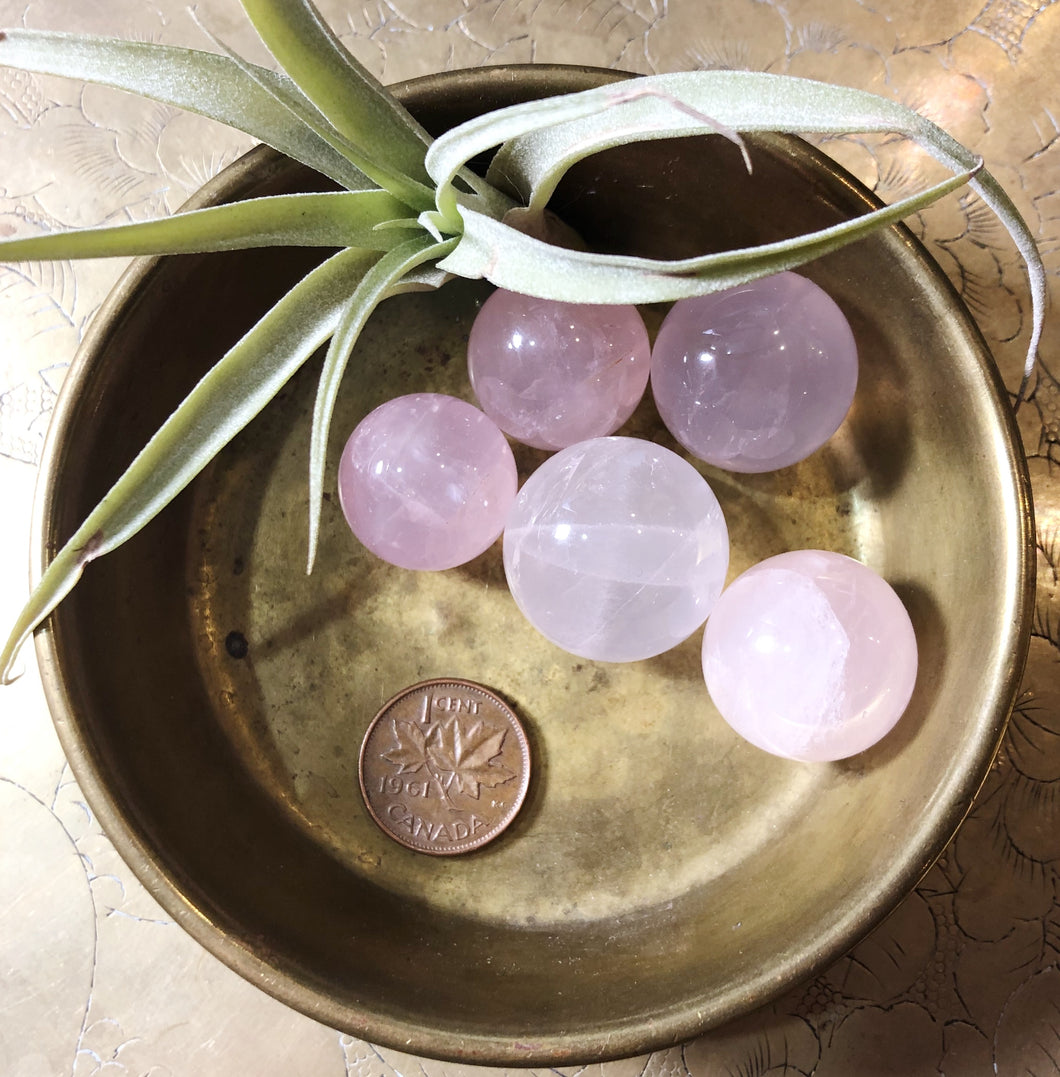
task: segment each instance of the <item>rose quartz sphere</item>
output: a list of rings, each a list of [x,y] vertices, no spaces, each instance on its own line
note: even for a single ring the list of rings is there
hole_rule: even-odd
[[[416,394],[394,398],[374,410],[353,430],[340,459],[338,477],[340,504],[353,533],[366,547],[382,559],[404,568],[440,570],[463,564],[485,551],[501,533],[517,488],[517,470],[511,449],[501,430],[478,409],[462,400],[438,394]]]
[[[468,340],[468,374],[481,407],[507,434],[528,445],[554,451],[588,438],[612,434],[628,419],[644,394],[650,372],[650,343],[644,323],[634,306],[587,305],[536,299],[501,289],[491,294],[476,317]]]
[[[510,590],[523,614],[544,636],[565,650],[585,658],[616,662],[638,660],[662,653],[685,639],[703,623],[721,590],[728,566],[729,548],[727,528],[717,499],[701,475],[685,459],[654,443],[624,436],[588,440],[556,453],[531,475],[516,498],[504,535],[504,563]]]
[[[693,455],[720,468],[740,472],[765,472],[797,463],[819,448],[839,428],[853,400],[858,376],[857,348],[850,326],[836,303],[818,285],[796,274],[785,272],[714,294],[677,301],[664,320],[653,347],[651,385],[660,417],[677,440]]]
[[[796,551],[769,558],[743,573],[723,592],[708,620],[703,643],[703,666],[708,691],[722,717],[745,739],[775,755],[806,761],[828,761],[848,757],[869,748],[893,728],[910,700],[917,674],[917,645],[910,617],[893,589],[867,566],[841,554],[819,551]]]

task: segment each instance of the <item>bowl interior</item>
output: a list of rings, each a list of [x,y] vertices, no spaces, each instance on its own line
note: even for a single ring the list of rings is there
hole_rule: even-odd
[[[476,1062],[561,1064],[637,1053],[681,1039],[751,1008],[838,956],[898,902],[947,842],[979,786],[1002,733],[1024,659],[1032,568],[1027,488],[1008,406],[983,342],[941,274],[904,230],[889,230],[805,268],[842,306],[857,336],[862,372],[854,407],[837,435],[807,462],[767,475],[737,476],[702,467],[724,507],[733,542],[731,576],[770,554],[807,546],[841,550],[870,564],[894,585],[913,615],[921,669],[910,710],[881,745],[849,761],[811,766],[775,759],[738,740],[712,709],[699,669],[700,634],[660,658],[621,666],[578,660],[551,646],[522,621],[505,587],[499,547],[448,573],[407,573],[372,560],[348,533],[335,496],[327,496],[317,568],[305,576],[308,432],[318,365],[314,360],[177,501],[123,549],[95,563],[38,640],[55,721],[80,783],[119,849],[174,917],[234,968],[296,1007],[359,1036],[419,1053]],[[72,371],[51,438],[37,526],[42,559],[63,540],[202,373],[321,253],[273,249],[140,264],[121,285]],[[672,256],[777,238],[867,209],[865,192],[798,140],[756,139],[751,178],[732,147],[716,138],[652,143],[585,162],[564,182],[553,204],[597,248]],[[522,813],[499,840],[463,858],[431,858],[396,845],[368,817],[357,782],[357,753],[366,727],[384,700],[418,679],[456,676],[487,684],[515,707],[531,738],[535,774]],[[333,425],[329,491],[340,447],[359,417],[399,392],[434,390],[469,398],[463,344],[486,285],[462,281],[384,304],[359,341]],[[406,84],[401,95],[432,131],[506,102],[591,85],[609,75],[580,69],[511,69],[459,73]],[[314,179],[269,151],[256,151],[210,187],[207,199],[303,189]],[[673,444],[659,424],[649,397],[623,431]],[[524,478],[544,454],[518,450]]]

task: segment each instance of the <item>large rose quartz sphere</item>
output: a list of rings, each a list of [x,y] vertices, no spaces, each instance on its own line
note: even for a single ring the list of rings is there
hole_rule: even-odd
[[[664,320],[653,347],[651,382],[657,409],[670,432],[693,455],[720,468],[740,472],[764,472],[792,465],[818,449],[839,428],[853,400],[858,374],[856,343],[848,322],[836,303],[819,286],[795,273],[785,272],[714,294],[677,301]]]
[[[339,465],[338,482],[341,507],[354,534],[369,550],[390,563],[409,569],[446,569],[465,563],[485,551],[501,533],[517,489],[517,470],[511,449],[501,430],[478,409],[462,400],[438,394],[417,394],[395,398],[375,409],[357,426],[344,448]]]
[[[643,659],[663,652],[684,640],[704,622],[724,584],[729,554],[728,531],[717,499],[701,475],[685,459],[654,443],[624,436],[583,441],[552,456],[531,475],[515,500],[504,535],[504,563],[510,590],[522,612],[542,634],[565,650],[585,658],[616,662]]]
[[[864,564],[840,554],[821,551],[795,551],[766,559],[740,575],[721,595],[708,621],[703,641],[703,665],[708,691],[722,717],[748,741],[776,755],[803,761],[829,761],[855,755],[878,741],[894,727],[910,700],[917,674],[917,643],[908,613],[890,585]]]
[[[552,451],[585,439],[612,434],[628,419],[644,394],[650,371],[650,341],[636,307],[566,303],[532,298],[501,289],[491,294],[477,315],[467,343],[469,377],[481,407],[506,433],[525,444]]]

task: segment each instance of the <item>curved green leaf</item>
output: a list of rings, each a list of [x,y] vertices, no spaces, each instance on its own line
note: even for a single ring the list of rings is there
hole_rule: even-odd
[[[703,133],[702,115],[739,133],[767,132],[824,133],[888,132],[912,139],[952,171],[975,171],[969,183],[1001,220],[1025,262],[1029,278],[1034,315],[1020,395],[1026,388],[1037,354],[1044,318],[1046,283],[1044,268],[1032,234],[1013,202],[989,171],[980,170],[978,157],[932,121],[900,103],[869,92],[800,78],[751,71],[711,71],[674,73],[631,80],[629,92],[623,98],[605,98],[604,111],[588,111],[559,125],[540,127],[536,110],[527,112],[534,125],[500,147],[486,178],[511,185],[524,197],[531,212],[541,212],[568,167],[598,151],[636,141]],[[514,110],[509,110],[508,122],[518,121]]]
[[[973,173],[963,172],[909,198],[823,230],[780,242],[674,261],[601,254],[557,247],[533,238],[485,215],[464,210],[464,231],[453,253],[438,263],[438,269],[465,277],[482,277],[500,287],[536,297],[582,303],[643,303],[666,302],[728,288],[754,279],[797,267],[865,236],[877,228],[896,222],[965,184]]]
[[[311,572],[317,547],[329,432],[336,399],[353,348],[368,318],[382,300],[409,285],[408,275],[426,262],[450,252],[456,243],[454,239],[440,245],[427,235],[407,241],[384,255],[367,271],[344,309],[324,360],[314,407],[310,449],[309,494],[309,541],[307,572]]]
[[[199,22],[200,28],[237,66],[275,98],[280,105],[372,180],[403,200],[407,205],[421,210],[432,203],[432,192],[423,184],[373,161],[362,149],[339,132],[294,81],[267,81],[260,78],[261,70],[244,59]]]
[[[796,77],[745,71],[698,71],[649,76],[603,89],[624,90],[622,96],[602,96],[595,109],[581,109],[577,117],[543,127],[538,124],[512,136],[496,153],[486,177],[493,182],[502,181],[515,188],[531,210],[543,209],[562,175],[573,164],[600,151],[632,142],[708,133],[703,117],[736,132],[842,133],[883,131],[937,141],[945,135],[946,163],[952,167],[970,168],[975,156],[909,108],[877,95]],[[521,105],[512,107],[508,120],[515,125]]]
[[[360,149],[386,179],[395,175],[425,183],[428,179],[423,162],[430,137],[412,117],[349,52],[308,0],[241,0],[245,11],[272,55],[338,132]],[[392,190],[384,179],[377,178],[380,185]]]
[[[954,172],[978,173],[969,182],[1003,223],[1024,260],[1028,274],[1033,308],[1033,322],[1019,397],[1024,395],[1035,363],[1043,325],[1047,291],[1045,271],[1034,238],[1013,202],[972,152],[939,127],[905,105],[867,92],[796,77],[748,71],[699,71],[636,78],[577,93],[516,105],[466,123],[439,137],[427,155],[427,168],[438,184],[437,214],[424,225],[448,225],[459,212],[459,201],[451,181],[458,167],[472,156],[502,143],[488,174],[490,181],[512,187],[528,199],[532,213],[541,211],[562,175],[571,164],[601,150],[639,140],[704,133],[704,118],[735,132],[890,132],[912,139]]]
[[[417,226],[415,220],[407,217],[407,207],[385,191],[364,191],[271,196],[186,212],[155,220],[26,237],[0,241],[0,260],[12,261],[192,253],[276,246],[359,247],[374,250],[387,250],[401,242],[406,229]]]
[[[604,115],[612,125],[619,122],[611,110],[648,97],[663,100],[665,111],[684,115],[684,119],[693,126],[686,133],[712,131],[736,143],[744,153],[745,161],[750,164],[738,133],[719,119],[683,102],[657,86],[657,77],[642,77],[612,83],[593,89],[521,103],[473,118],[443,134],[432,145],[426,157],[427,171],[436,184],[436,223],[443,229],[456,230],[458,206],[465,203],[454,186],[454,180],[469,160],[477,155],[516,138],[583,118]],[[519,189],[518,176],[508,176],[502,168],[492,169],[486,180],[494,189],[499,184]]]
[[[0,32],[0,64],[42,74],[55,75],[109,86],[206,116],[242,131],[318,171],[350,191],[374,186],[362,172],[305,126],[228,57],[172,46],[59,33],[10,29]],[[281,88],[290,82],[285,76],[260,68],[256,74],[266,84]]]
[[[379,255],[354,249],[341,252],[310,273],[270,310],[202,379],[157,432],[47,567],[15,624],[0,657],[0,682],[8,683],[18,649],[33,630],[73,588],[88,562],[118,547],[154,518],[253,417],[269,402],[304,361],[332,334],[350,294]]]
[[[436,204],[439,222],[454,233],[460,229],[459,196],[453,182],[461,170],[472,158],[516,137],[546,126],[579,118],[618,104],[628,95],[630,82],[623,81],[594,89],[527,102],[481,115],[451,129],[438,137],[428,149],[425,162],[427,172],[436,185]]]

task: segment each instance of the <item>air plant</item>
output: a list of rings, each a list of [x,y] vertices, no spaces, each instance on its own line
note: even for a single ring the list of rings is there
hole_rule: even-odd
[[[329,424],[340,384],[359,333],[375,307],[388,297],[411,288],[438,287],[452,276],[479,278],[527,295],[585,303],[654,303],[718,290],[800,265],[914,213],[968,183],[1002,220],[1028,268],[1034,315],[1020,399],[1029,383],[1042,327],[1046,276],[1033,237],[1012,201],[977,156],[919,113],[874,94],[804,79],[745,71],[704,71],[643,77],[509,107],[474,118],[434,140],[342,44],[308,0],[242,0],[246,14],[280,67],[276,71],[250,64],[216,41],[217,53],[153,44],[21,30],[0,31],[0,65],[109,85],[223,121],[321,173],[336,184],[335,192],[271,196],[177,214],[158,220],[13,239],[0,244],[0,261],[190,253],[281,245],[338,248],[276,303],[202,378],[50,562],[13,627],[0,659],[0,676],[8,682],[19,646],[75,586],[86,563],[116,548],[151,521],[270,400],[316,350],[328,344],[316,398],[309,451],[309,568],[316,550]],[[551,243],[546,204],[560,179],[574,163],[601,150],[643,140],[711,133],[737,142],[751,167],[741,135],[756,132],[821,133],[889,132],[916,141],[953,174],[921,192],[848,221],[782,242],[673,261],[601,254]],[[496,149],[485,178],[472,173],[467,162]]]

